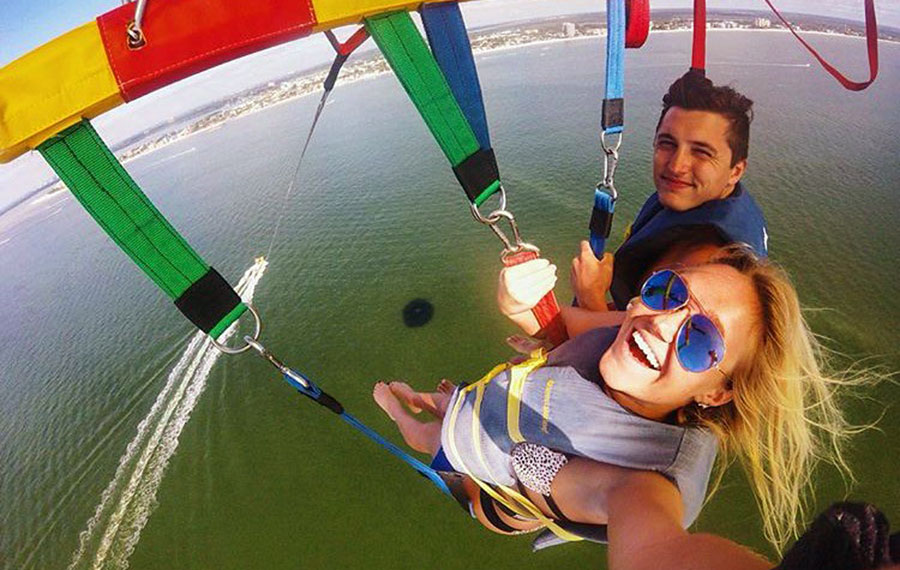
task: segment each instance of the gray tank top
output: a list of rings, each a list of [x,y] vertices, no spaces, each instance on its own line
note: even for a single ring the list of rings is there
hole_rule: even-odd
[[[550,353],[547,364],[533,371],[525,383],[519,419],[520,430],[525,440],[564,453],[588,458],[616,466],[659,472],[678,486],[685,509],[684,526],[690,525],[697,517],[702,506],[717,447],[716,438],[705,429],[678,426],[650,420],[636,415],[621,406],[601,389],[598,366],[600,357],[615,338],[618,328],[603,328],[587,332],[565,343]],[[469,392],[461,404],[455,427],[455,443],[467,470],[483,481],[508,486],[516,485],[511,455],[515,443],[509,438],[507,427],[507,406],[509,374],[505,370],[492,379],[486,387],[481,408],[479,425],[481,449],[486,465],[482,464],[473,446],[472,421],[475,393]],[[445,451],[449,449],[449,421],[442,425],[442,441]],[[463,470],[452,453],[446,453],[455,470]],[[453,409],[462,393],[458,390],[452,397],[449,409]]]

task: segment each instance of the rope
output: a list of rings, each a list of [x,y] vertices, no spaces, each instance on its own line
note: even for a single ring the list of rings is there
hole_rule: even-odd
[[[812,55],[816,58],[823,68],[848,90],[860,91],[866,88],[876,79],[878,72],[878,33],[874,0],[865,0],[865,20],[868,62],[870,75],[868,80],[861,82],[851,81],[827,61],[809,44],[800,36],[791,23],[787,21],[775,7],[770,0],[765,0],[768,5],[779,19],[786,25],[791,32]]]
[[[272,250],[285,213],[288,201],[300,172],[301,167],[312,138],[329,96],[335,86],[340,70],[353,51],[361,45],[369,35],[364,28],[360,28],[343,44],[338,41],[330,30],[325,32],[328,39],[337,53],[324,83],[324,91],[322,95],[306,138],[301,152],[295,166],[293,174],[279,209],[279,214],[267,249],[266,258],[269,258]]]

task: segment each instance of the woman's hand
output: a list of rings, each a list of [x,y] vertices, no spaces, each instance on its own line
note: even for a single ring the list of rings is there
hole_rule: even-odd
[[[540,331],[540,326],[531,311],[544,296],[553,289],[557,281],[556,266],[551,264],[548,260],[541,258],[505,268],[500,272],[498,283],[497,301],[500,311],[523,329],[527,334],[532,335]]]

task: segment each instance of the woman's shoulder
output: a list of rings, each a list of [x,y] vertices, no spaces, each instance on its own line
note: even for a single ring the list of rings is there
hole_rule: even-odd
[[[587,331],[567,341],[556,348],[548,354],[547,366],[559,367],[568,366],[574,368],[581,376],[595,384],[600,384],[600,379],[598,366],[600,358],[615,339],[620,327],[603,327]]]

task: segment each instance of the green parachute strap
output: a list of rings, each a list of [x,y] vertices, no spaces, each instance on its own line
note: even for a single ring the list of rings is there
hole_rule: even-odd
[[[124,169],[86,119],[40,144],[38,150],[77,199],[110,237],[176,304],[187,297],[193,297],[188,301],[197,305],[197,295],[210,290],[208,285],[198,292],[196,286],[201,280],[205,283],[217,282],[215,270],[208,266],[159,212]],[[217,298],[218,309],[213,312],[222,316],[211,323],[206,313],[207,326],[200,326],[183,306],[178,307],[206,332],[223,331],[247,309],[237,298],[237,305],[232,302],[236,295],[232,297],[219,291],[220,297],[228,297],[223,307]],[[204,307],[198,311],[209,313],[209,307]]]
[[[367,18],[364,24],[392,68],[442,150],[455,169],[474,156],[481,150],[476,137],[448,84],[434,57],[406,11],[400,11]],[[471,200],[476,206],[480,205],[501,187],[498,179],[493,179],[475,189],[465,188]]]

